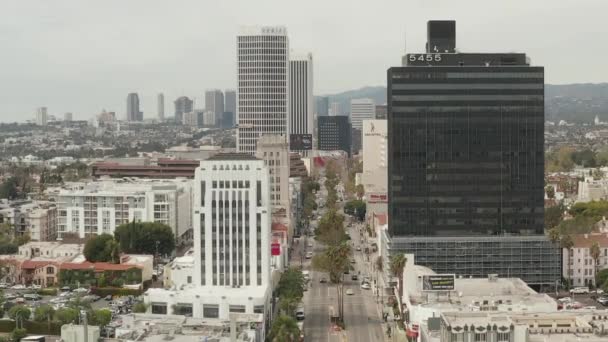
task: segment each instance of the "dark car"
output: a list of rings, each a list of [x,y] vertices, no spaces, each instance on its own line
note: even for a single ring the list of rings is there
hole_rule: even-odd
[[[324,277],[321,277],[319,282],[322,283],[326,283],[327,281],[328,280]]]
[[[357,274],[353,274],[351,277],[352,280],[358,280],[358,275]]]

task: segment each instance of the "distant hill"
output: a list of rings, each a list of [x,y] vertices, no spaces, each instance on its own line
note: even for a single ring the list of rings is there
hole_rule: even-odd
[[[593,122],[595,116],[598,115],[601,121],[608,122],[608,83],[601,83],[597,84],[584,84],[546,85],[545,91],[546,113],[546,119],[554,121],[565,120],[570,122],[589,123]],[[328,95],[330,103],[335,102],[339,102],[343,114],[348,114],[350,110],[350,100],[360,98],[369,98],[374,100],[376,104],[386,104],[386,89],[383,85],[374,87],[365,87],[336,94]]]

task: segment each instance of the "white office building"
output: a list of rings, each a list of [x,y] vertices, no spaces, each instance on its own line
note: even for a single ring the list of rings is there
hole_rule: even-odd
[[[162,122],[163,120],[164,122],[165,108],[164,99],[164,95],[163,93],[159,93],[157,96],[157,110],[158,120]]]
[[[288,95],[289,79],[289,43],[286,27],[246,27],[242,28],[237,38],[237,151],[251,154],[255,153],[257,141],[260,136],[268,134],[288,134],[289,126],[289,99]]]
[[[387,120],[364,120],[362,134],[363,158],[363,171],[361,177],[361,182],[364,186],[368,217],[387,212],[388,208],[387,203],[387,190],[388,178],[387,167],[388,163],[387,146]]]
[[[36,124],[40,126],[46,126],[47,124],[48,118],[47,107],[40,107],[37,109],[36,116]]]
[[[351,105],[350,112],[351,118],[352,128],[360,130],[362,129],[362,124],[363,120],[371,120],[375,119],[375,105],[374,101],[368,98],[361,99],[355,99],[351,100]]]
[[[188,274],[184,277],[177,274],[178,269],[172,270],[172,289],[150,289],[144,296],[145,302],[150,305],[150,312],[157,314],[180,314],[212,321],[228,321],[231,314],[244,314],[256,321],[268,319],[271,311],[270,302],[271,295],[270,240],[271,221],[270,212],[269,174],[264,162],[248,154],[218,154],[202,162],[195,172],[193,201],[194,245],[194,270],[186,268]],[[185,283],[179,284],[180,280],[186,279]]]
[[[310,135],[311,146],[314,146],[314,128],[315,124],[314,117],[313,72],[313,60],[311,52],[306,54],[290,56],[290,86],[289,91],[290,115],[289,124],[290,126],[289,135]],[[291,146],[289,150],[301,153],[304,156],[308,156],[309,150],[300,150],[298,146]],[[297,138],[296,141],[302,141]]]
[[[191,216],[191,206],[192,188],[191,181],[186,179],[169,179],[165,180],[149,179],[106,179],[88,183],[72,183],[61,189],[56,196],[57,208],[57,233],[60,238],[67,233],[77,233],[79,237],[83,238],[90,235],[112,234],[119,225],[134,221],[149,222],[158,222],[170,225],[177,239],[192,227]]]

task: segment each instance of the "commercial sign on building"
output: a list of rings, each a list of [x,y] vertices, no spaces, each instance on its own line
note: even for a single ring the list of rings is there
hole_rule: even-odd
[[[274,256],[279,256],[281,253],[281,247],[280,243],[272,243],[271,246],[271,255]]]
[[[455,286],[455,274],[441,274],[439,275],[423,275],[423,291],[450,291],[454,290]]]
[[[370,203],[387,203],[387,193],[367,193],[366,196],[367,202]]]
[[[312,150],[312,134],[290,134],[290,149],[293,150]]]

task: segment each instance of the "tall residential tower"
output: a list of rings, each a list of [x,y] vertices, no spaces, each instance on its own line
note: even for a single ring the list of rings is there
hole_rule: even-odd
[[[127,106],[126,117],[127,121],[143,121],[143,112],[140,111],[140,105],[139,98],[137,93],[129,93],[127,99]]]
[[[289,100],[288,96],[289,76],[289,42],[286,28],[278,26],[246,27],[242,28],[237,38],[237,118],[238,122],[237,139],[237,151],[254,154],[257,142],[260,136],[267,134],[288,134],[289,124]]]
[[[159,93],[157,96],[157,110],[158,120],[162,122],[163,121],[164,121],[165,106],[164,101],[164,95],[163,93]]]
[[[291,56],[289,73],[290,77],[289,100],[290,107],[289,126],[290,140],[292,143],[289,150],[299,152],[306,157],[314,145],[313,139],[314,135],[314,107],[313,84],[313,60],[311,52],[306,54]],[[309,142],[310,146],[303,146]]]

